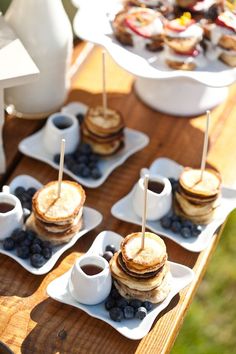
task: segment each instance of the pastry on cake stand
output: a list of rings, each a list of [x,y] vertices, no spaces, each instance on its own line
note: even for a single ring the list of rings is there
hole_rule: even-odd
[[[224,64],[218,60],[210,61],[206,61],[205,65],[193,71],[173,70],[167,67],[163,59],[163,55],[159,53],[154,53],[147,50],[140,46],[130,47],[124,47],[117,41],[113,33],[111,22],[117,12],[122,9],[122,4],[121,0],[87,0],[86,3],[81,0],[73,0],[74,5],[80,8],[74,19],[74,28],[76,35],[83,39],[105,47],[116,62],[118,64],[136,77],[135,86],[135,90],[140,99],[155,110],[178,116],[194,116],[204,113],[206,110],[211,109],[223,102],[227,98],[228,92],[228,87],[236,81],[236,68],[232,68]]]

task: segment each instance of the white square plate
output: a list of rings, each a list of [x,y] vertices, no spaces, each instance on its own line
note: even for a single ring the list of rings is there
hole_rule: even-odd
[[[177,234],[168,229],[169,230],[162,228],[160,221],[147,221],[146,225],[148,229],[172,240],[188,250],[194,252],[200,252],[206,248],[211,240],[216,230],[224,221],[226,217],[236,206],[236,190],[222,186],[222,198],[221,203],[212,222],[203,227],[201,234],[197,237],[193,237],[188,239],[183,238],[180,234]],[[132,199],[135,187],[124,197],[114,204],[111,210],[112,215],[118,219],[140,225],[142,224],[141,218],[138,217],[135,213],[132,206]],[[150,170],[151,174],[158,174],[168,178],[171,177],[178,179],[183,167],[172,160],[165,158],[159,158],[152,163],[149,170]]]
[[[125,320],[125,319],[120,322],[115,322],[110,319],[109,314],[106,310],[103,302],[97,305],[83,305],[72,298],[68,291],[67,286],[71,270],[70,270],[50,283],[47,288],[47,292],[49,296],[58,301],[75,307],[85,312],[91,316],[99,319],[107,323],[127,338],[135,340],[140,339],[148,333],[155,319],[160,312],[167,307],[172,299],[180,290],[184,288],[193,280],[194,272],[187,267],[173,262],[169,262],[171,275],[172,275],[172,290],[166,299],[159,304],[153,306],[153,308],[142,321],[137,319]],[[117,233],[110,231],[102,231],[97,237],[90,248],[87,254],[103,254],[105,250],[106,245],[113,244],[118,249],[123,238]]]
[[[52,251],[52,256],[42,267],[38,268],[33,267],[30,263],[29,259],[22,259],[16,255],[16,251],[8,251],[3,249],[3,244],[4,243],[0,242],[0,253],[4,254],[12,258],[28,271],[33,274],[40,275],[48,273],[53,267],[59,258],[65,251],[73,246],[77,241],[81,237],[93,229],[100,224],[102,220],[102,216],[99,212],[94,209],[88,207],[84,207],[83,212],[83,226],[81,230],[67,243],[57,246],[53,246]],[[41,183],[32,177],[27,175],[20,175],[15,178],[9,185],[9,190],[12,195],[17,186],[22,186],[27,189],[31,187],[38,189],[43,186]],[[3,187],[6,189],[6,186]]]
[[[64,166],[64,172],[78,182],[85,186],[90,188],[94,188],[98,187],[104,183],[104,182],[114,169],[121,165],[132,155],[138,151],[142,149],[149,143],[149,139],[147,135],[143,133],[129,128],[125,128],[124,131],[125,139],[124,137],[125,143],[124,147],[115,154],[111,156],[107,157],[101,157],[98,165],[102,175],[99,179],[85,178],[76,175]],[[60,166],[53,161],[53,155],[47,152],[43,144],[43,136],[45,127],[42,128],[42,129],[30,136],[22,140],[19,145],[19,150],[24,154],[28,156],[44,162],[48,164],[54,168],[58,170]],[[77,102],[76,105],[69,104],[62,108],[62,112],[67,112],[73,114],[79,114],[77,113],[85,114],[86,110],[86,106]]]

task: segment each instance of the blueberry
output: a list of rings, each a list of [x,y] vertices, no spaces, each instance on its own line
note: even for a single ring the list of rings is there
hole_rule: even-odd
[[[15,229],[12,234],[11,236],[15,243],[19,243],[23,241],[26,237],[26,233],[27,235],[26,231],[23,230],[18,228],[19,229]]]
[[[14,240],[10,237],[6,238],[5,238],[3,242],[3,249],[5,250],[9,250],[9,251],[14,249],[15,248],[15,244]]]
[[[167,216],[164,216],[160,221],[161,226],[166,229],[169,229],[171,227],[171,223],[172,223],[171,217]]]
[[[31,265],[36,268],[40,268],[41,267],[45,264],[46,260],[42,255],[38,254],[33,254],[30,258]]]
[[[170,177],[169,180],[171,184],[172,185],[178,183],[178,180],[174,178]]]
[[[99,159],[98,155],[93,153],[89,156],[89,161],[95,163],[97,163]]]
[[[37,189],[33,187],[31,187],[27,189],[27,191],[28,195],[32,198],[37,191]]]
[[[135,317],[141,320],[142,320],[146,317],[147,313],[147,309],[144,307],[142,306],[138,308],[135,314]]]
[[[121,297],[117,289],[115,288],[112,289],[110,294],[113,299],[117,299]]]
[[[85,166],[82,171],[81,175],[83,176],[81,177],[88,178],[90,175],[90,171],[88,167],[86,166]]]
[[[27,208],[23,208],[23,214],[24,222],[27,220],[31,213],[31,211]]]
[[[130,319],[134,318],[135,312],[133,307],[129,305],[128,305],[124,307],[123,311],[124,315],[124,318],[129,319]]]
[[[192,234],[195,238],[196,237],[199,236],[199,235],[202,231],[202,226],[200,225],[193,225]]]
[[[153,307],[153,304],[149,301],[144,301],[142,305],[142,306],[146,308],[147,311],[151,311]]]
[[[52,249],[48,248],[43,248],[42,253],[45,259],[47,259],[47,260],[51,258],[52,254]]]
[[[104,252],[103,257],[104,258],[109,262],[113,256],[113,253],[109,251],[105,251],[107,252]]]
[[[42,251],[42,247],[37,243],[33,243],[31,247],[30,248],[32,254],[38,254],[36,253],[40,254]]]
[[[142,301],[141,301],[137,299],[132,299],[130,302],[130,306],[134,307],[136,309],[142,306]]]
[[[65,164],[69,170],[70,168],[71,170],[72,166],[76,163],[75,162],[74,158],[72,154],[66,154],[64,159],[65,163]]]
[[[190,228],[192,231],[192,229],[194,225],[192,222],[193,221],[187,220],[183,220],[182,222],[182,226]]]
[[[35,232],[32,230],[26,230],[26,235],[27,239],[31,241],[31,242],[34,241],[37,236]]]
[[[87,165],[88,161],[88,157],[85,155],[80,155],[79,157],[78,155],[77,162],[80,163]]]
[[[186,238],[186,239],[191,237],[192,235],[191,229],[188,227],[182,227],[181,230],[181,232],[180,232],[183,237]]]
[[[171,230],[175,233],[179,233],[181,230],[181,225],[180,221],[173,221],[171,225]]]
[[[43,248],[48,248],[52,250],[52,245],[50,241],[42,241],[41,245],[42,245]]]
[[[42,246],[42,240],[37,237],[37,234],[33,241],[33,244],[37,244],[41,246]]]
[[[110,244],[105,247],[105,251],[109,251],[113,253],[113,255],[116,251],[116,247],[112,244]]]
[[[32,241],[26,237],[20,244],[21,246],[25,246],[29,247],[31,245]]]
[[[82,113],[78,113],[77,115],[76,113],[76,116],[80,124],[82,124],[82,123],[84,119],[84,115]]]
[[[26,190],[25,192],[21,194],[18,198],[20,199],[21,203],[25,203],[29,201],[29,199],[31,199],[27,193]]]
[[[23,259],[27,259],[29,256],[30,252],[29,247],[25,246],[19,246],[19,248],[18,246],[16,250],[17,256],[18,256]]]
[[[25,193],[25,188],[20,186],[15,189],[14,193],[18,198],[23,194]]]
[[[74,164],[74,165],[70,167],[71,172],[75,174],[76,175],[81,176],[84,168],[84,165],[82,164],[76,164],[78,163]]]
[[[178,215],[173,214],[173,215],[170,216],[171,220],[173,221],[171,222],[178,221],[179,221],[180,223],[181,219]]]
[[[53,156],[53,161],[57,164],[59,164],[60,160],[60,154],[57,154]]]
[[[32,210],[32,201],[31,200],[29,201],[23,202],[22,205],[23,209],[26,209],[30,211]]]
[[[116,300],[116,306],[122,309],[124,309],[128,304],[128,302],[125,298],[121,297],[120,298]]]
[[[108,311],[112,308],[115,307],[116,303],[115,299],[110,297],[110,296],[106,299],[105,304],[106,311],[107,309]]]
[[[94,167],[91,171],[91,175],[93,179],[97,179],[101,178],[102,175],[100,170],[96,167]]]
[[[92,151],[92,149],[90,145],[89,144],[85,144],[85,143],[81,145],[80,144],[79,151],[79,152],[85,155],[89,155]]]
[[[123,311],[119,308],[117,307],[113,307],[109,312],[110,318],[113,320],[117,322],[120,322],[122,320],[123,316]]]

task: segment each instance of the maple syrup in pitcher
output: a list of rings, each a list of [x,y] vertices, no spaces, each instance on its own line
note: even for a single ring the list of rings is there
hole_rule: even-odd
[[[164,187],[164,184],[163,184],[159,182],[150,180],[149,182],[148,180],[148,190],[149,190],[155,193],[159,194],[163,191]]]
[[[11,204],[4,202],[0,202],[0,213],[6,213],[14,209],[15,206]]]
[[[82,271],[85,273],[85,274],[90,276],[98,274],[103,271],[103,268],[96,265],[91,264],[87,264],[83,266],[81,266]]]

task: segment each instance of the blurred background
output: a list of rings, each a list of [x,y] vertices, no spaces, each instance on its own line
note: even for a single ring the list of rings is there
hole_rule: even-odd
[[[233,212],[221,238],[220,242],[215,252],[202,282],[185,319],[172,351],[173,354],[221,354],[236,353],[236,256],[236,212]],[[69,17],[72,21],[76,10],[69,0],[63,0],[63,3]],[[10,0],[0,0],[0,11],[4,13],[9,5]]]

